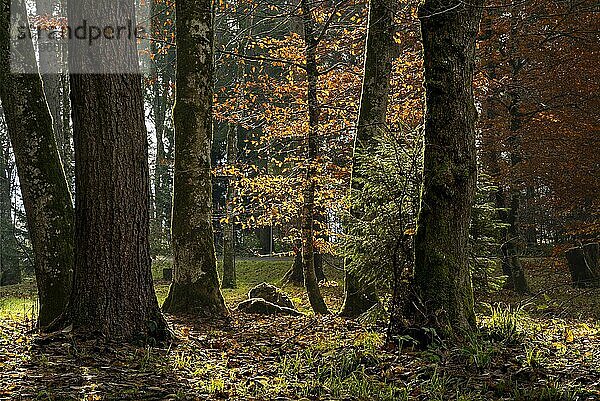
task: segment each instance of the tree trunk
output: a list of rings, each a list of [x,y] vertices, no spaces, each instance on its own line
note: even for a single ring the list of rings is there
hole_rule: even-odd
[[[171,155],[164,144],[173,142],[171,125],[167,124],[168,112],[173,107],[171,86],[175,79],[173,65],[175,58],[174,47],[161,42],[164,38],[160,37],[168,20],[171,16],[165,11],[170,7],[161,0],[152,0],[151,4],[152,8],[152,31],[154,35],[159,35],[151,43],[151,49],[153,56],[153,60],[151,73],[153,81],[152,90],[153,101],[152,106],[156,139],[156,154],[154,166],[154,175],[153,179],[154,193],[153,216],[151,227],[151,244],[153,253],[158,254],[166,252],[170,253],[170,225],[171,221],[172,179],[170,172],[171,160]]]
[[[8,131],[15,157],[30,236],[35,258],[35,271],[38,290],[39,306],[38,324],[43,328],[53,321],[63,310],[67,302],[70,290],[73,266],[73,210],[71,198],[54,136],[51,116],[44,96],[40,74],[11,73],[9,57],[9,0],[2,0],[0,22],[0,96],[5,114]],[[23,40],[19,45],[21,60],[12,60],[24,71],[37,71],[33,43],[29,40]],[[13,18],[19,18],[26,24],[25,2],[21,1],[12,1]]]
[[[414,282],[416,295],[424,307],[425,318],[429,327],[435,327],[440,335],[448,337],[469,332],[475,329],[475,319],[468,253],[469,226],[476,181],[475,123],[477,118],[473,97],[473,77],[476,37],[481,16],[483,0],[468,5],[452,0],[426,0],[419,11],[424,52],[424,72],[426,95],[424,167],[421,203],[416,234],[414,240],[415,253]]]
[[[42,79],[44,91],[52,118],[54,134],[70,191],[73,191],[73,173],[72,169],[73,153],[71,142],[71,129],[69,121],[69,91],[67,70],[65,70],[67,53],[65,43],[46,39],[51,33],[47,28],[42,28],[41,40],[38,42],[40,75]],[[48,0],[36,0],[36,9],[37,15],[50,17],[55,17],[63,13],[64,1]]]
[[[177,78],[176,101],[174,112],[175,140],[174,200],[172,218],[172,235],[174,258],[174,279],[163,308],[167,313],[194,313],[207,316],[228,314],[219,286],[212,222],[212,189],[210,156],[212,135],[213,69],[213,26],[211,0],[183,0],[176,3],[177,22]]]
[[[15,229],[12,218],[12,168],[10,164],[9,142],[5,130],[4,121],[0,121],[0,223],[0,286],[17,284],[21,282],[21,274],[17,252],[17,244],[15,236]],[[3,120],[2,110],[0,108],[0,120]]]
[[[75,173],[76,189],[75,268],[72,292],[68,309],[60,324],[72,324],[74,333],[99,334],[108,339],[128,341],[148,339],[163,340],[170,336],[167,324],[160,311],[153,287],[149,242],[149,184],[148,149],[140,74],[135,72],[138,64],[135,39],[94,43],[97,66],[89,63],[87,43],[69,42],[69,62],[75,154]],[[101,23],[109,19],[135,22],[134,1],[130,0],[114,3],[109,0],[84,0],[67,4],[70,24],[77,26],[85,19],[91,23]],[[115,54],[120,64],[115,64]]]
[[[519,255],[520,254],[519,245],[519,223],[520,193],[511,193],[510,203],[508,206],[504,189],[500,188],[497,192],[496,197],[496,204],[499,210],[499,216],[501,221],[507,225],[502,230],[502,237],[503,242],[501,246],[503,274],[507,276],[507,280],[505,284],[505,288],[513,290],[521,294],[528,293],[529,289]]]
[[[520,293],[528,293],[529,289],[520,259],[522,238],[520,224],[521,198],[520,185],[517,170],[522,161],[522,153],[519,134],[522,124],[522,116],[520,112],[521,102],[521,97],[515,84],[517,76],[524,65],[524,61],[516,58],[513,37],[517,36],[515,15],[519,15],[514,6],[511,12],[513,16],[511,22],[510,36],[508,42],[509,62],[511,69],[511,83],[509,91],[510,102],[509,111],[510,118],[509,125],[510,135],[508,139],[511,166],[510,183],[508,187],[508,202],[505,222],[508,226],[505,233],[503,255],[503,268],[508,276],[506,287]]]
[[[353,165],[350,191],[352,196],[356,193],[362,191],[358,171],[360,156],[374,152],[377,145],[376,136],[386,128],[386,120],[390,81],[394,49],[394,31],[393,18],[395,6],[392,0],[372,0],[370,4],[367,41],[365,55],[364,74],[358,121],[353,156]],[[365,312],[379,301],[373,285],[366,285],[345,266],[344,303],[340,312],[340,316],[355,317]],[[353,218],[360,218],[362,212],[355,207],[351,206],[351,214]],[[350,261],[345,260],[345,265]]]
[[[233,211],[233,203],[235,195],[235,190],[232,177],[228,178],[226,197],[226,221],[223,225],[223,273],[222,288],[236,288],[235,248],[235,231]],[[238,132],[236,127],[229,125],[227,135],[227,161],[229,166],[234,166],[237,160],[237,138]]]
[[[315,165],[318,151],[317,134],[320,111],[317,95],[318,73],[316,61],[316,49],[318,42],[315,37],[314,24],[308,0],[301,0],[302,17],[304,32],[306,59],[306,70],[308,85],[307,101],[308,103],[309,125],[304,141],[306,152],[306,168],[304,180],[302,187],[303,201],[301,213],[302,262],[303,266],[304,282],[312,309],[317,314],[329,314],[328,309],[321,294],[315,272],[314,245],[314,221],[315,213],[316,169]]]
[[[300,287],[304,286],[304,276],[302,260],[302,254],[298,252],[295,254],[293,263],[289,270],[285,274],[282,279],[282,285],[290,285]],[[323,255],[319,253],[314,253],[314,259],[315,273],[316,279],[319,283],[326,280],[323,264]]]

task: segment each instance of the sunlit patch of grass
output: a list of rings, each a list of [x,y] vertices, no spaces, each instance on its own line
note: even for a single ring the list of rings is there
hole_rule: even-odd
[[[265,260],[246,260],[242,259],[236,261],[237,287],[234,289],[222,289],[223,295],[229,305],[233,306],[246,298],[249,290],[253,287],[262,282],[266,282],[275,285],[279,285],[281,279],[287,271],[292,266],[292,261],[286,260],[277,261]],[[222,263],[218,262],[218,268],[219,274],[222,274]]]
[[[522,357],[522,362],[525,367],[538,368],[542,366],[545,362],[547,360],[545,351],[537,347],[533,346],[525,346],[525,353],[523,359]]]
[[[169,284],[167,283],[162,282],[158,283],[155,283],[155,290],[157,298],[159,305],[162,305],[168,295],[169,289]]]
[[[527,315],[522,306],[514,306],[501,303],[495,304],[484,304],[488,309],[488,314],[481,319],[482,328],[493,340],[511,343],[517,342],[523,339],[525,335],[525,331],[527,323]]]
[[[33,321],[37,315],[37,305],[34,299],[27,297],[20,297],[10,296],[8,297],[0,298],[0,318],[6,319],[23,320],[27,319]]]

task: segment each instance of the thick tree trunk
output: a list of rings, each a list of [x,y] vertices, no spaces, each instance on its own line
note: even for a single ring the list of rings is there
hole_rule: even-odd
[[[21,282],[21,274],[17,252],[17,244],[15,236],[15,229],[12,218],[12,168],[10,165],[9,141],[6,135],[2,111],[0,108],[0,286],[17,284]]]
[[[149,243],[149,184],[148,149],[140,73],[124,73],[123,66],[137,71],[137,54],[134,40],[121,41],[95,43],[99,65],[90,65],[85,43],[69,42],[69,60],[75,153],[75,176],[76,186],[75,273],[69,306],[60,324],[72,324],[74,332],[104,335],[107,339],[130,341],[151,338],[161,341],[169,336],[167,324],[160,311],[153,287]],[[67,4],[69,20],[72,25],[81,24],[83,19],[97,24],[110,18],[135,21],[134,2],[130,0],[117,3],[107,0],[84,0]],[[116,56],[123,63],[118,70],[111,71]],[[106,74],[95,74],[91,68],[103,68]]]
[[[476,181],[475,123],[477,118],[473,97],[473,76],[475,52],[475,43],[482,11],[483,0],[468,5],[454,0],[426,0],[419,11],[424,52],[424,71],[426,95],[424,167],[421,205],[415,239],[415,263],[414,282],[416,295],[423,306],[427,323],[438,330],[439,334],[447,337],[466,333],[475,329],[475,317],[473,307],[473,296],[468,258],[469,225]]]
[[[307,164],[302,188],[303,200],[301,215],[302,262],[303,266],[304,282],[312,309],[317,314],[329,314],[328,309],[321,294],[315,271],[314,228],[316,179],[316,160],[318,152],[317,135],[320,111],[317,94],[318,73],[316,61],[316,48],[318,43],[315,37],[314,24],[308,0],[301,0],[302,17],[304,32],[306,59],[306,70],[308,85],[307,100],[308,104],[309,124],[308,130],[304,139],[304,144],[307,152],[306,159]]]
[[[360,183],[358,172],[360,156],[374,152],[377,145],[375,139],[378,134],[386,129],[386,120],[390,80],[394,49],[394,31],[393,18],[395,6],[392,0],[372,0],[370,4],[367,41],[365,54],[364,75],[353,157],[353,166],[351,184],[351,196],[362,190]],[[366,285],[345,267],[344,303],[340,312],[340,316],[355,317],[365,312],[379,301],[373,285]],[[361,216],[362,212],[351,206],[351,213],[353,217]],[[350,261],[346,260],[345,265]]]
[[[233,211],[233,203],[235,195],[235,190],[232,177],[228,178],[226,197],[226,221],[223,225],[223,273],[222,288],[236,288],[235,246],[235,231]],[[234,166],[237,160],[237,138],[238,132],[237,127],[228,126],[227,141],[227,161],[229,166]]]
[[[39,311],[38,322],[41,327],[47,326],[62,312],[67,302],[70,290],[73,266],[73,209],[70,195],[56,144],[52,126],[52,119],[43,92],[40,74],[31,74],[11,73],[9,57],[9,8],[11,3],[15,13],[14,18],[20,18],[26,24],[25,2],[2,0],[0,23],[0,96],[14,153],[35,261],[35,268],[39,302]],[[24,67],[23,71],[37,71],[33,44],[29,39],[19,43],[21,60],[16,60],[16,67]]]
[[[176,3],[177,23],[177,78],[176,101],[174,112],[175,140],[174,200],[172,218],[172,236],[174,256],[174,279],[163,308],[167,313],[194,313],[207,316],[228,314],[219,286],[212,222],[212,188],[210,155],[212,136],[213,67],[213,26],[211,0],[183,0]]]

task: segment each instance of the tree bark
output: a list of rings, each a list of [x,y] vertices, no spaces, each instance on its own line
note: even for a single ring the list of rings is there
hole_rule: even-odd
[[[282,279],[282,285],[290,285],[300,287],[304,286],[304,273],[302,261],[302,256],[301,251],[297,253],[295,253],[293,263],[289,270],[285,273]],[[326,281],[326,277],[324,273],[323,260],[323,255],[319,253],[315,253],[314,256],[315,275],[318,282]]]
[[[0,96],[5,114],[8,131],[14,153],[35,261],[35,269],[39,302],[38,325],[45,327],[60,315],[66,305],[70,291],[73,266],[73,207],[64,172],[59,155],[53,131],[52,119],[43,92],[41,79],[39,74],[12,73],[9,57],[9,45],[10,3],[17,14],[12,16],[19,19],[27,26],[25,2],[2,0],[0,20]],[[24,67],[23,71],[37,71],[34,49],[32,41],[26,39],[19,45],[22,59],[16,61],[16,68]]]
[[[419,10],[419,15],[424,52],[424,72],[426,95],[424,166],[421,202],[417,230],[414,240],[415,252],[414,284],[417,297],[425,309],[427,324],[436,328],[439,334],[447,337],[468,333],[475,329],[475,317],[473,307],[473,296],[468,257],[469,226],[476,181],[475,123],[477,118],[473,97],[473,78],[476,37],[481,17],[483,0],[479,0],[469,5],[453,0],[426,0]]]
[[[352,195],[362,190],[360,183],[358,171],[360,156],[374,152],[377,145],[376,136],[382,131],[386,129],[386,121],[390,81],[394,51],[394,30],[393,19],[395,7],[392,0],[372,0],[370,3],[367,40],[365,54],[364,73],[356,136],[354,145],[352,174],[350,191]],[[344,303],[339,314],[346,317],[357,317],[379,302],[374,286],[365,284],[345,266]],[[359,217],[363,214],[355,207],[351,206],[351,216]],[[350,261],[345,260],[345,265]]]
[[[213,26],[211,0],[183,0],[176,3],[177,22],[177,78],[176,101],[174,112],[175,140],[174,200],[172,218],[172,236],[174,256],[174,279],[163,308],[167,313],[194,313],[207,316],[228,314],[219,286],[212,222],[212,195],[211,160],[213,83]]]
[[[153,56],[153,61],[151,73],[153,81],[152,90],[153,101],[152,106],[156,139],[156,152],[153,181],[154,191],[153,216],[151,224],[151,245],[154,253],[168,252],[171,244],[170,233],[172,203],[172,178],[170,172],[170,168],[172,161],[172,154],[164,144],[173,142],[173,134],[171,125],[167,124],[168,112],[173,106],[171,87],[175,79],[174,63],[175,57],[174,46],[163,44],[161,35],[170,16],[166,11],[170,7],[161,0],[152,0],[152,35],[158,36],[151,42],[151,49]]]
[[[223,225],[223,273],[222,288],[236,288],[235,246],[235,231],[233,211],[233,203],[235,195],[235,190],[232,177],[228,178],[226,197],[226,221]],[[229,125],[227,135],[227,162],[229,166],[234,166],[237,160],[237,138],[238,132],[236,127]]]
[[[2,111],[0,108],[0,286],[17,284],[21,282],[21,274],[17,250],[17,244],[15,236],[15,229],[12,217],[12,171],[9,148],[9,142],[6,133]]]
[[[150,198],[147,136],[140,74],[110,69],[117,58],[133,71],[137,69],[137,56],[135,40],[96,43],[95,53],[105,74],[93,73],[85,50],[87,43],[69,42],[69,61],[75,154],[76,213],[75,242],[75,268],[72,293],[66,315],[56,324],[72,325],[74,332],[85,334],[99,334],[110,340],[135,341],[148,339],[163,340],[170,336],[166,321],[160,311],[153,287],[149,242],[149,202]],[[108,19],[131,21],[135,27],[134,0],[126,0],[116,3],[109,0],[82,0],[68,3],[68,15],[71,25],[78,26],[84,18],[97,24]]]
[[[329,314],[328,309],[321,294],[315,271],[314,230],[316,178],[316,170],[315,165],[318,153],[317,134],[320,111],[317,94],[318,74],[316,59],[316,49],[318,42],[315,36],[314,24],[308,0],[301,0],[302,17],[304,32],[306,63],[306,71],[308,84],[307,99],[308,104],[309,126],[304,139],[304,145],[306,149],[306,169],[302,188],[303,200],[301,214],[302,262],[303,266],[304,282],[312,309],[317,314]]]

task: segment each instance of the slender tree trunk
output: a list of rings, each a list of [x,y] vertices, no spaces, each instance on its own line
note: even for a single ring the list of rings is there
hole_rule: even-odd
[[[15,236],[15,229],[12,218],[12,169],[10,161],[9,142],[7,137],[4,123],[2,110],[0,108],[0,286],[17,284],[21,282],[21,274],[17,252],[17,244]]]
[[[350,191],[352,196],[362,190],[358,171],[360,156],[374,152],[377,145],[375,137],[382,131],[386,129],[386,120],[390,81],[394,49],[394,31],[393,18],[395,6],[393,0],[372,0],[370,3],[367,42],[366,46],[363,83],[353,156],[353,165]],[[357,317],[379,302],[373,285],[367,285],[347,268],[349,260],[345,260],[344,302],[339,315],[347,317]],[[351,206],[351,216],[359,219],[363,213],[355,207]]]
[[[504,273],[509,277],[505,287],[514,290],[519,293],[528,293],[529,289],[520,259],[522,238],[520,226],[521,199],[520,184],[517,178],[517,170],[522,161],[520,141],[520,131],[522,124],[522,117],[520,112],[521,98],[515,85],[516,78],[524,65],[524,61],[515,57],[514,41],[510,40],[508,44],[509,62],[511,70],[511,80],[513,80],[509,93],[510,99],[509,113],[510,117],[509,126],[510,135],[508,139],[511,165],[511,181],[503,204],[507,211],[502,215],[505,217],[504,221],[508,226],[505,231],[505,236],[502,248]],[[516,22],[514,14],[511,23],[510,37],[514,38],[516,34]],[[514,6],[511,13],[517,14]]]
[[[316,48],[318,43],[315,37],[314,24],[308,0],[301,0],[302,17],[306,50],[306,70],[308,86],[307,100],[308,104],[309,126],[304,142],[307,153],[306,163],[307,163],[302,191],[303,201],[301,212],[302,264],[303,264],[304,282],[312,309],[317,314],[328,314],[329,312],[320,291],[315,271],[314,231],[316,176],[316,166],[318,150],[317,135],[320,111],[317,95],[318,73],[316,61]]]
[[[535,207],[534,202],[536,195],[535,187],[532,185],[528,185],[526,189],[526,211],[527,223],[525,233],[525,240],[527,248],[531,251],[536,251],[538,243],[538,229],[536,223],[537,223],[535,215]]]
[[[100,334],[107,339],[129,341],[151,338],[158,340],[166,339],[169,335],[166,321],[160,311],[153,287],[149,243],[149,184],[148,149],[140,73],[135,73],[138,64],[135,40],[118,40],[94,43],[95,64],[90,64],[87,42],[73,41],[69,42],[69,62],[75,154],[75,181],[76,186],[75,271],[70,302],[65,314],[56,324],[72,325],[74,332],[85,334]],[[115,3],[109,0],[82,0],[68,2],[68,16],[71,24],[78,27],[85,18],[90,23],[99,23],[131,20],[135,26],[134,1],[130,0]]]
[[[53,132],[52,119],[44,96],[40,74],[11,73],[9,57],[9,0],[2,0],[0,20],[0,97],[5,114],[8,131],[15,157],[30,236],[35,256],[35,268],[39,302],[38,324],[44,328],[62,312],[67,302],[70,290],[73,266],[73,211],[71,198]],[[20,55],[22,59],[17,61],[25,71],[37,71],[33,44],[29,39],[20,43]],[[20,18],[23,24],[27,24],[25,5],[24,1],[12,2],[13,18]]]
[[[223,225],[223,275],[222,288],[236,288],[235,246],[235,231],[233,211],[233,203],[235,195],[235,190],[232,177],[228,178],[226,197],[226,221]],[[228,126],[227,141],[227,162],[229,166],[234,166],[237,161],[237,138],[238,132],[237,127]]]
[[[212,188],[210,155],[212,135],[213,69],[213,28],[211,0],[183,0],[176,3],[177,22],[177,79],[176,102],[174,111],[175,141],[174,200],[172,218],[172,234],[174,257],[174,279],[163,308],[167,313],[196,313],[208,316],[215,315],[224,315],[228,313],[219,287],[212,221]]]
[[[415,265],[414,282],[416,294],[423,306],[428,324],[438,329],[438,333],[444,336],[464,334],[475,329],[475,317],[473,307],[473,296],[468,258],[469,225],[476,181],[475,123],[477,118],[473,97],[473,77],[476,37],[482,12],[483,0],[468,5],[454,0],[426,0],[419,10],[424,56],[426,100],[424,169],[421,205],[415,239]]]
[[[172,108],[171,85],[174,80],[173,64],[174,60],[174,47],[164,44],[161,37],[168,19],[167,11],[170,6],[161,0],[151,0],[152,32],[156,37],[151,44],[151,49],[153,56],[153,62],[151,68],[151,74],[153,82],[152,89],[152,104],[156,141],[156,152],[153,181],[154,191],[153,216],[151,227],[151,244],[154,252],[159,253],[169,251],[170,243],[171,203],[172,193],[171,189],[172,179],[170,172],[171,159],[165,145],[166,141],[172,142],[170,126],[167,122],[168,112]]]
[[[55,138],[69,187],[73,191],[73,173],[72,169],[73,151],[71,144],[71,128],[69,122],[69,96],[68,75],[65,70],[67,54],[66,49],[66,44],[55,40],[42,39],[38,44],[39,54],[39,65],[44,91],[52,118]],[[57,16],[63,10],[64,2],[52,0],[36,0],[36,11],[38,15],[45,16],[49,18]],[[42,38],[48,38],[51,32],[46,29],[42,29]]]
[[[304,274],[302,260],[302,252],[298,252],[294,254],[293,263],[289,270],[285,273],[281,281],[283,285],[290,285],[300,287],[304,286]],[[314,257],[315,275],[318,282],[326,280],[323,263],[323,255],[319,253],[315,253]],[[299,250],[301,249],[301,243],[294,247]]]

